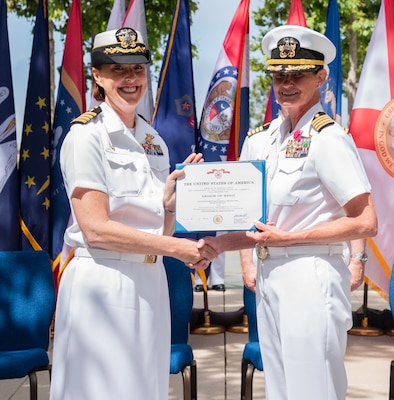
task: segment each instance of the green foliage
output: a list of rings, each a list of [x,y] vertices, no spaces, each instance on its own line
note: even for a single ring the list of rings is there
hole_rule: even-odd
[[[342,42],[342,58],[344,87],[343,91],[346,96],[353,96],[349,89],[356,86],[371,36],[374,28],[382,0],[338,0],[338,8],[340,16],[340,22]],[[284,0],[280,2],[276,0],[265,0],[263,6],[252,14],[253,23],[259,27],[259,34],[251,39],[251,70],[257,71],[259,79],[255,80],[251,90],[252,96],[263,96],[263,101],[252,100],[251,117],[259,123],[261,118],[261,109],[253,109],[255,104],[264,104],[264,111],[268,95],[268,91],[271,84],[271,78],[263,74],[266,64],[266,60],[261,49],[261,40],[271,27],[282,25],[286,23],[289,13],[291,0]],[[326,13],[328,5],[328,0],[303,0],[303,7],[308,27],[324,34],[326,27]],[[353,73],[356,78],[356,82],[350,81]],[[351,69],[355,64],[355,72]],[[348,104],[352,104],[352,97]]]
[[[342,43],[344,94],[348,96],[350,107],[371,35],[373,31],[381,4],[381,0],[338,0],[338,5],[340,17]],[[261,40],[265,33],[273,27],[285,24],[288,18],[291,0],[265,0],[262,7],[252,13],[251,20],[259,29],[257,35],[251,38],[251,52],[250,65],[255,77],[251,89],[251,120],[260,123],[264,113],[269,90],[272,79],[264,74],[266,61],[261,49]],[[145,2],[145,9],[148,31],[148,37],[149,47],[153,55],[154,65],[158,71],[164,51],[176,0],[150,0]],[[88,54],[91,50],[92,40],[95,34],[105,30],[113,4],[113,0],[82,0],[83,35],[85,50]],[[326,26],[326,12],[328,5],[328,0],[303,0],[303,5],[308,27],[324,33]],[[49,14],[55,30],[61,32],[64,36],[66,31],[71,0],[49,0]],[[37,2],[30,0],[6,0],[10,10],[19,16],[34,20],[36,12]],[[198,9],[198,0],[190,0],[191,15]],[[198,51],[193,48],[194,56]],[[130,2],[126,0],[126,6]]]
[[[172,18],[176,0],[150,0],[145,2],[145,10],[147,26],[149,47],[153,55],[153,59],[157,62],[162,59],[165,47],[165,41],[168,34]],[[113,4],[113,0],[81,0],[83,36],[85,52],[90,53],[94,36],[98,33],[106,30],[106,28]],[[71,5],[71,0],[50,0],[48,4],[49,17],[53,24],[55,30],[65,35],[67,27],[68,16]],[[7,0],[9,10],[20,16],[33,21],[36,14],[37,2],[30,0]],[[197,9],[197,1],[190,0],[190,8],[192,15]],[[126,9],[130,1],[126,0]]]

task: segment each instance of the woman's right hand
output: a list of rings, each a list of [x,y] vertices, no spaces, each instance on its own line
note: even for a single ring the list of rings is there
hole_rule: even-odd
[[[206,269],[211,261],[219,255],[211,246],[207,245],[201,247],[197,241],[186,239],[177,239],[180,240],[181,252],[178,257],[180,259],[189,267],[193,269]]]

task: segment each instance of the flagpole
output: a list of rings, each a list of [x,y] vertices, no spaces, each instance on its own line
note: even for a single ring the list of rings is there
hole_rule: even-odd
[[[350,335],[361,336],[380,336],[384,334],[383,330],[375,327],[369,326],[368,313],[368,305],[367,307],[368,299],[368,284],[364,282],[364,286],[363,309],[363,317],[361,322],[361,326],[357,326],[350,329],[348,332]]]

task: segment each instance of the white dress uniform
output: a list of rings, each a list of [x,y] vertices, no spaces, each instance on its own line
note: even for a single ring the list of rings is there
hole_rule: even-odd
[[[350,294],[350,273],[344,260],[342,243],[335,244],[268,248],[268,258],[258,262],[257,283],[257,312],[259,337],[266,378],[266,394],[268,400],[345,400],[347,385],[344,358],[347,339],[347,330],[351,328],[352,320]],[[259,133],[251,135],[245,140],[240,160],[262,159],[266,161],[267,191],[267,219],[280,229],[291,232],[310,228],[339,218],[344,215],[343,206],[356,196],[370,191],[370,186],[352,138],[336,123],[325,114],[320,104],[316,104],[301,119],[292,132],[289,119],[277,119]]]
[[[89,248],[78,224],[75,223],[66,230],[65,242],[76,249],[74,257],[62,276],[58,297],[53,359],[53,369],[50,400],[164,400],[168,398],[170,351],[170,316],[169,299],[166,275],[161,257],[146,255],[119,253]],[[110,218],[145,232],[161,235],[163,231],[164,216],[163,203],[163,186],[169,171],[169,160],[167,147],[158,133],[141,118],[137,116],[134,132],[128,129],[110,107],[104,103],[92,113],[86,113],[77,119],[83,124],[73,124],[61,148],[61,165],[68,196],[78,187],[102,191],[108,195]]]

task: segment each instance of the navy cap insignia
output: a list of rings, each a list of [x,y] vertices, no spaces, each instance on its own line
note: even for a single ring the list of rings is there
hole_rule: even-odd
[[[135,47],[136,46],[137,36],[138,36],[136,31],[130,28],[121,28],[116,32],[115,36],[116,38],[123,48]]]
[[[277,45],[279,52],[279,57],[282,58],[294,58],[296,55],[296,50],[298,46],[299,48],[299,42],[297,39],[290,37],[287,37],[280,39]]]

